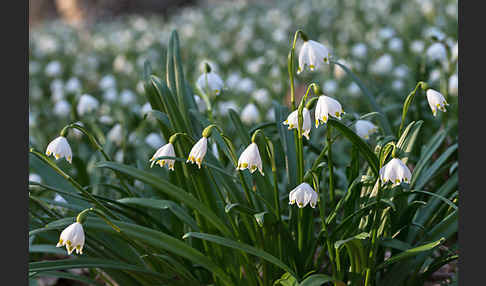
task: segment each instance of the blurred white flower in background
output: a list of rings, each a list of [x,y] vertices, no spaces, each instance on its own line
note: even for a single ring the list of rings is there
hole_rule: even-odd
[[[442,43],[436,42],[429,46],[426,52],[426,56],[429,61],[438,61],[443,62],[447,60],[447,52],[445,47]]]
[[[107,135],[107,139],[119,146],[122,144],[123,138],[123,130],[121,124],[117,123],[108,133]],[[156,145],[159,146],[159,144]]]
[[[389,49],[394,52],[401,52],[403,48],[403,41],[399,38],[395,37],[391,39],[388,44]]]
[[[110,102],[116,101],[117,97],[118,97],[118,93],[116,89],[114,88],[110,88],[105,91],[104,90],[103,96],[102,94],[104,100]]]
[[[410,47],[411,51],[415,53],[416,54],[420,54],[424,51],[425,45],[425,43],[423,41],[419,40],[415,40],[411,42]]]
[[[252,93],[252,98],[255,99],[256,102],[261,105],[264,106],[268,105],[271,101],[271,98],[269,94],[268,90],[264,89],[265,88],[261,88],[256,90]]]
[[[367,48],[366,44],[362,43],[358,43],[354,45],[351,50],[351,53],[354,57],[361,58],[361,59],[366,57],[367,55]]]
[[[221,102],[218,104],[218,110],[220,115],[224,116],[228,115],[230,109],[232,109],[236,111],[237,113],[239,110],[239,106],[232,100],[229,101]]]
[[[53,77],[60,75],[62,71],[62,66],[60,62],[58,61],[53,61],[51,62],[50,62],[46,65],[45,70],[46,75]]]
[[[54,114],[55,114],[60,117],[66,117],[70,114],[71,110],[71,105],[65,100],[59,100],[54,106],[53,110]]]
[[[94,97],[88,94],[83,94],[79,99],[79,101],[77,107],[77,111],[80,116],[95,111],[99,106],[99,101]]]
[[[110,74],[109,74],[102,77],[99,83],[99,87],[104,90],[117,87],[116,86],[116,80],[114,76]]]
[[[449,79],[448,85],[449,91],[450,94],[458,96],[458,76],[457,74],[453,74]]]
[[[260,113],[256,105],[252,103],[248,103],[243,109],[241,113],[241,119],[244,123],[248,124],[252,124],[258,122],[260,119]]]
[[[40,183],[42,182],[42,178],[40,177],[41,176],[35,173],[30,173],[29,176],[29,181],[33,182]]]
[[[124,105],[129,105],[135,103],[135,94],[131,90],[125,89],[120,93],[120,102]]]
[[[376,74],[382,75],[386,74],[390,72],[393,66],[393,59],[391,55],[389,54],[384,54],[373,63],[371,65],[371,69],[370,67],[371,72],[375,73]]]
[[[338,85],[336,81],[334,80],[328,80],[324,82],[323,86],[323,90],[324,92],[332,94],[336,92],[338,88]]]
[[[112,117],[108,115],[103,115],[99,118],[99,122],[103,124],[111,125],[114,121]]]
[[[156,148],[164,143],[164,142],[163,138],[157,133],[153,132],[149,134],[148,135],[145,139],[145,143],[146,143],[153,148]]]
[[[77,92],[81,90],[81,82],[78,78],[74,77],[72,77],[66,82],[65,89],[68,92],[73,92],[71,93]]]

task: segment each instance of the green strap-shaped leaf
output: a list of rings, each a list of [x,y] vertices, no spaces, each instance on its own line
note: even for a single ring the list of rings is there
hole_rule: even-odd
[[[379,174],[379,163],[378,159],[367,143],[362,140],[359,136],[348,127],[337,120],[330,118],[327,123],[328,124],[337,129],[349,140],[356,146],[358,147],[360,152],[367,161],[370,166],[377,177]]]
[[[126,204],[152,208],[155,209],[160,209],[164,210],[168,209],[176,216],[182,221],[188,224],[194,231],[199,231],[199,227],[198,227],[196,222],[183,208],[174,202],[167,200],[162,200],[146,198],[124,198],[117,201]]]
[[[172,184],[168,181],[163,179],[148,172],[140,170],[136,168],[115,162],[99,162],[96,167],[109,168],[133,177],[152,186],[154,188],[166,194],[175,198],[185,204],[197,210],[212,224],[224,234],[232,237],[231,232],[224,222],[210,209],[205,205],[190,195],[184,190]]]
[[[330,276],[323,274],[315,274],[313,275],[312,275],[303,280],[299,285],[300,286],[321,286],[323,283],[336,281],[335,279]]]
[[[288,266],[280,260],[274,256],[268,253],[261,249],[256,248],[247,244],[246,244],[222,237],[214,235],[203,233],[189,232],[184,235],[183,238],[193,237],[194,238],[198,238],[216,243],[225,246],[245,252],[256,256],[266,260],[271,263],[290,273],[290,274],[298,279],[298,275]]]
[[[407,250],[396,255],[391,257],[377,267],[380,269],[394,263],[407,258],[415,256],[423,252],[431,250],[443,243],[445,240],[445,238],[440,238],[439,240],[432,242],[416,247]]]

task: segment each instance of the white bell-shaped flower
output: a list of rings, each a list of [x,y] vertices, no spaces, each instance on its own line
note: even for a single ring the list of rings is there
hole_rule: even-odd
[[[49,157],[52,153],[56,160],[65,157],[68,162],[71,163],[72,161],[72,151],[70,146],[67,140],[64,136],[59,136],[48,144],[45,154]]]
[[[374,124],[367,120],[357,120],[355,124],[355,127],[357,135],[365,139],[369,139],[369,136],[377,131],[377,126],[374,125]]]
[[[115,143],[118,146],[120,146],[122,142],[123,138],[123,130],[121,124],[118,123],[108,132],[107,137],[110,141]]]
[[[304,107],[302,112],[303,120],[302,131],[302,135],[306,137],[309,141],[309,136],[311,129],[311,122],[310,113],[308,109]],[[284,125],[288,125],[288,129],[290,130],[295,128],[296,130],[298,127],[298,110],[294,110],[283,123]]]
[[[196,83],[196,85],[201,91],[205,93],[209,92],[212,94],[219,95],[223,89],[224,85],[223,81],[219,75],[212,71],[209,72],[205,73],[204,73],[199,77]]]
[[[319,125],[320,121],[321,121],[325,124],[330,116],[334,117],[341,120],[341,116],[345,113],[342,108],[341,104],[336,100],[330,97],[324,95],[320,95],[318,99],[316,106],[315,113],[315,123],[316,129]]]
[[[79,115],[83,115],[87,113],[91,112],[95,110],[99,107],[99,101],[94,97],[88,94],[83,94],[80,98],[77,107],[77,111]]]
[[[243,152],[240,156],[238,162],[237,170],[241,170],[248,169],[252,173],[258,169],[262,175],[264,175],[262,166],[262,162],[258,148],[257,144],[255,143],[251,143]]]
[[[291,205],[295,203],[297,203],[298,207],[301,208],[305,207],[308,203],[312,208],[315,208],[318,200],[318,195],[314,190],[309,184],[304,182],[299,185],[290,192],[289,197],[289,204]]]
[[[207,152],[207,148],[208,140],[207,138],[203,136],[192,148],[186,162],[187,163],[189,162],[197,164],[200,169],[201,167],[201,163],[205,156]]]
[[[75,222],[64,229],[61,233],[59,241],[55,247],[61,247],[65,245],[69,255],[75,250],[77,254],[82,254],[83,247],[85,242],[85,236],[83,228],[81,223]]]
[[[256,105],[252,103],[248,103],[243,109],[241,113],[241,120],[245,123],[250,124],[258,122],[260,119],[260,113]]]
[[[446,112],[446,106],[448,106],[449,105],[442,94],[437,91],[432,89],[428,89],[426,93],[427,99],[430,107],[434,116],[436,116],[438,110],[443,111],[441,112]]]
[[[163,166],[167,164],[167,166],[170,170],[174,170],[174,166],[175,160],[171,159],[163,159],[155,160],[159,157],[166,156],[175,157],[175,151],[172,143],[168,143],[157,150],[153,156],[149,161],[151,162],[151,168],[156,163],[161,167],[165,167]]]
[[[312,72],[315,68],[319,69],[324,63],[329,64],[330,58],[330,53],[328,49],[323,45],[318,42],[311,40],[307,40],[309,41],[305,41],[300,49],[298,61],[299,65],[297,72],[297,74],[301,73],[304,69],[306,64]]]
[[[381,168],[379,172],[382,183],[391,182],[393,183],[393,186],[399,185],[402,181],[403,182],[409,183],[411,179],[411,173],[407,166],[398,158],[394,158]]]

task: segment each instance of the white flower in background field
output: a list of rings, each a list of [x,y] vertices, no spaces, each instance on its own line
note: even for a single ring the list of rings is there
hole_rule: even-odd
[[[445,39],[445,34],[438,28],[433,26],[425,29],[423,33],[424,34],[424,38],[435,38],[441,41]]]
[[[383,184],[389,181],[393,183],[393,186],[399,185],[402,181],[403,182],[409,183],[411,179],[411,173],[407,166],[398,158],[394,158],[381,168],[379,172],[381,180]]]
[[[448,106],[449,105],[442,94],[437,91],[432,89],[428,89],[426,92],[427,99],[430,107],[434,116],[436,116],[438,110],[443,111],[441,112],[446,112],[446,106]]]
[[[157,150],[149,161],[152,162],[150,167],[153,167],[154,164],[158,164],[161,167],[165,167],[163,166],[167,164],[167,166],[170,170],[174,170],[174,166],[175,160],[171,159],[165,159],[155,160],[159,157],[165,156],[176,157],[175,152],[172,143],[167,143],[169,144],[164,145]]]
[[[163,138],[158,134],[153,132],[152,132],[145,138],[145,142],[150,146],[153,148],[155,148],[158,146],[162,145],[164,142]]]
[[[393,70],[393,75],[398,78],[406,78],[408,76],[409,72],[409,70],[407,66],[405,65],[401,65],[397,67]]]
[[[447,52],[445,46],[441,43],[435,42],[437,43],[434,43],[428,48],[426,52],[426,56],[429,61],[446,61],[447,59]]]
[[[62,66],[60,62],[58,61],[54,61],[50,62],[46,65],[45,70],[46,75],[53,77],[56,76],[60,75],[62,71]]]
[[[120,93],[120,100],[123,105],[129,105],[135,102],[135,95],[131,90],[125,89]]]
[[[197,107],[198,107],[199,112],[204,112],[207,108],[205,101],[198,96],[199,95],[194,95],[194,99]]]
[[[448,87],[449,89],[449,93],[453,95],[458,95],[458,76],[457,74],[453,74],[449,79]]]
[[[62,136],[59,136],[48,144],[45,155],[50,156],[52,153],[56,160],[65,157],[68,162],[71,163],[72,159],[72,151],[70,146],[66,138]]]
[[[123,138],[123,130],[121,124],[117,123],[108,133],[107,135],[107,139],[114,143],[118,146],[120,146],[122,142]]]
[[[75,128],[73,128],[72,130],[71,128],[72,136],[75,137],[76,139],[80,139],[83,135],[83,133],[79,130]],[[80,127],[84,127],[84,124],[80,121],[75,122],[76,124],[82,126]]]
[[[415,53],[416,54],[421,54],[423,51],[425,47],[425,45],[423,41],[418,40],[414,40],[411,44],[410,47],[411,51]]]
[[[258,89],[253,92],[252,96],[259,104],[263,106],[267,105],[271,102],[271,98],[268,91],[266,89],[260,88],[262,89]]]
[[[65,88],[67,92],[73,92],[71,93],[77,92],[81,90],[81,83],[79,79],[75,77],[71,77],[66,83]]]
[[[367,120],[357,120],[355,124],[355,127],[357,135],[365,139],[369,139],[369,136],[377,131],[378,128],[374,124]]]
[[[200,90],[200,91],[204,93],[208,93],[208,90],[211,95],[213,94],[218,95],[219,95],[223,89],[224,85],[223,81],[219,75],[212,71],[209,71],[211,72],[201,74],[196,83],[196,85]]]
[[[275,111],[272,107],[271,109],[269,109],[265,117],[267,119],[265,120],[271,121],[275,121]]]
[[[344,112],[340,103],[336,100],[330,97],[324,95],[320,95],[318,99],[316,106],[315,113],[315,125],[317,129],[321,120],[325,124],[330,116],[334,117],[340,120],[342,115]]]
[[[242,170],[247,169],[252,173],[256,171],[258,169],[262,176],[263,175],[264,175],[262,166],[262,162],[258,148],[257,144],[255,143],[251,143],[242,153],[239,158],[238,163],[237,170]]]
[[[100,88],[104,90],[117,87],[116,86],[116,80],[114,76],[110,74],[103,76],[99,83]]]
[[[401,52],[403,48],[403,41],[399,38],[395,37],[391,39],[390,40],[388,44],[389,49],[394,52]]]
[[[82,254],[82,250],[85,242],[85,236],[83,228],[81,223],[75,222],[64,229],[61,233],[59,241],[56,246],[57,247],[67,246],[65,247],[70,255],[75,249],[77,254]]]
[[[250,124],[258,122],[260,119],[260,113],[256,105],[252,103],[248,103],[244,108],[241,113],[241,120],[245,123]]]
[[[54,114],[55,114],[60,117],[65,117],[69,115],[71,111],[71,105],[65,100],[61,100],[55,103],[53,110]]]
[[[379,37],[384,40],[388,39],[394,36],[395,32],[393,28],[389,27],[385,27],[385,28],[380,29],[378,33]]]
[[[392,86],[393,90],[398,91],[402,90],[404,86],[404,84],[402,80],[398,79],[392,82]]]
[[[99,106],[99,101],[94,97],[88,94],[83,94],[79,99],[79,101],[77,107],[77,111],[80,116],[93,111],[97,109]]]
[[[318,199],[318,195],[314,190],[309,184],[304,182],[299,185],[290,192],[289,197],[289,204],[292,205],[296,203],[299,208],[303,208],[304,207],[308,204],[313,208],[315,208],[317,204]]]
[[[337,91],[338,87],[338,85],[336,81],[331,79],[329,80],[328,80],[323,84],[323,88],[322,88],[324,92],[329,93],[333,93]]]
[[[123,163],[124,157],[124,153],[122,149],[121,149],[116,152],[114,157],[115,161],[122,163]]]
[[[242,92],[247,93],[248,93],[252,92],[255,88],[255,84],[253,80],[249,78],[245,77],[247,78],[243,78],[236,84],[235,89]]]
[[[370,68],[370,71],[376,74],[384,75],[385,74],[390,73],[393,66],[393,60],[392,56],[388,54],[384,54],[373,63],[372,64]]]
[[[60,79],[54,79],[50,84],[50,89],[52,93],[58,92],[58,91],[62,92],[64,87],[64,84],[62,80]]]
[[[299,55],[298,59],[299,65],[297,72],[297,74],[301,73],[304,69],[306,64],[312,72],[315,68],[319,69],[324,63],[329,64],[330,58],[330,53],[328,49],[323,45],[318,42],[311,40],[309,40],[304,42],[300,49]]]
[[[360,93],[360,89],[358,85],[354,82],[351,82],[348,87],[347,89],[349,93],[353,96],[355,96],[359,94]]]
[[[109,102],[112,102],[116,100],[118,96],[118,92],[117,92],[116,88],[109,88],[103,92],[103,99]]]
[[[29,181],[39,183],[43,182],[42,181],[41,176],[35,173],[31,173],[30,175],[29,173]]]
[[[111,125],[114,121],[112,117],[108,115],[104,115],[99,118],[99,122],[103,124]]]
[[[366,44],[362,43],[357,43],[352,47],[351,52],[352,55],[357,58],[365,58],[367,55],[367,48]]]
[[[218,105],[218,110],[220,114],[220,115],[224,116],[228,115],[230,109],[234,109],[237,113],[239,109],[239,107],[234,101],[230,100],[231,101],[220,102]]]
[[[207,138],[203,136],[192,148],[189,155],[187,160],[186,163],[190,162],[198,165],[199,168],[201,168],[201,163],[205,156],[207,151],[207,144],[208,140]]]
[[[452,48],[452,54],[451,59],[453,60],[457,60],[459,55],[458,54],[458,42],[456,42]]]
[[[67,201],[60,195],[56,193],[55,198],[54,196],[54,201],[57,202],[63,203],[67,203]]]
[[[430,71],[428,82],[430,82],[439,81],[441,77],[441,70],[437,68],[438,69],[432,69],[434,70]]]
[[[143,81],[139,81],[136,86],[136,91],[141,94],[144,94],[145,90],[144,83]]]
[[[151,105],[148,101],[147,103],[145,103],[142,107],[140,111],[141,111],[142,116],[144,116],[150,112],[151,111],[152,111]]]
[[[65,96],[64,98],[64,91],[62,90],[55,90],[53,93],[52,91],[51,98],[53,102],[57,102],[63,100],[64,100]]]
[[[310,113],[308,109],[304,107],[302,111],[303,120],[302,129],[302,135],[306,137],[309,141],[309,136],[311,129],[311,120]],[[298,127],[298,110],[294,110],[283,123],[284,125],[288,125],[288,130],[295,129],[299,128]]]

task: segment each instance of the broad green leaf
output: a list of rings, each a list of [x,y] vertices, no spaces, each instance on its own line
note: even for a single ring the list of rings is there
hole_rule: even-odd
[[[431,250],[443,243],[445,240],[445,238],[440,238],[439,240],[432,242],[416,247],[407,250],[396,255],[391,257],[377,267],[380,269],[394,263],[405,259],[411,257],[415,256],[423,252]]]
[[[314,274],[304,279],[299,285],[300,286],[320,286],[324,284],[324,283],[336,281],[335,279],[327,275],[323,274]],[[336,284],[339,285],[346,285],[341,282],[341,284]]]

